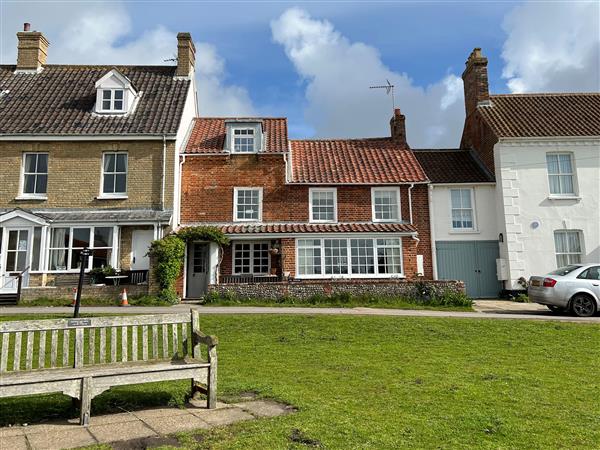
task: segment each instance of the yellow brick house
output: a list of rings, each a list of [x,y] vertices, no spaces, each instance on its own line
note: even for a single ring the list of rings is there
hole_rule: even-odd
[[[37,287],[54,287],[72,284],[79,271],[81,251],[85,246],[93,250],[85,271],[110,267],[118,271],[123,282],[143,286],[148,280],[149,259],[146,254],[150,241],[169,231],[178,212],[179,180],[178,155],[197,111],[194,77],[195,49],[189,33],[178,33],[177,66],[124,66],[58,65],[46,64],[49,43],[42,33],[29,30],[26,23],[24,31],[18,33],[18,53],[16,65],[0,65],[0,295],[16,291],[19,277],[24,291]]]

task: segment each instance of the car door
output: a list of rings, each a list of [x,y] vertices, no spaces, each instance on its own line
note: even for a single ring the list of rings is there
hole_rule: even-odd
[[[593,292],[599,302],[600,300],[600,266],[592,266],[585,270],[577,277],[578,283]]]

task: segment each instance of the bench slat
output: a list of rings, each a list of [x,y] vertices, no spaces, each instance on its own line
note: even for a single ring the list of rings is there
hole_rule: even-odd
[[[162,326],[162,332],[163,352],[163,358],[166,359],[169,357],[168,342],[169,341],[168,334],[168,327],[165,323]]]
[[[138,328],[137,326],[133,326],[132,329],[131,344],[132,348],[131,353],[131,360],[133,361],[137,361],[138,359]]]
[[[20,370],[21,356],[21,347],[22,333],[18,331],[15,335],[14,353],[13,366],[13,370],[16,371]]]
[[[158,359],[158,325],[152,325],[152,358],[154,359]]]
[[[69,364],[70,337],[70,330],[66,329],[64,330],[63,331],[63,344],[62,365],[63,367],[67,367]]]
[[[9,348],[9,339],[10,335],[7,333],[3,333],[2,336],[2,351],[0,355],[0,373],[6,371],[7,369],[8,356]]]
[[[145,361],[149,360],[148,359],[148,347],[149,346],[148,339],[148,326],[143,324],[142,329],[142,359]]]
[[[184,356],[188,355],[188,339],[187,324],[183,322],[182,327],[182,338],[181,336],[183,350],[183,354]]]
[[[33,365],[33,349],[34,337],[34,333],[33,331],[29,331],[28,333],[27,331],[26,350],[26,370],[31,370]]]
[[[46,353],[46,331],[41,331],[39,334],[39,340],[40,338],[39,345],[38,367],[39,368],[41,369],[45,367]]]
[[[99,361],[101,364],[106,362],[106,328],[101,328],[100,331],[100,340],[99,357]]]
[[[89,337],[88,342],[89,340],[88,357],[88,364],[94,364],[95,362],[95,344],[96,330],[95,328],[91,328],[90,330],[89,328]]]
[[[178,328],[177,324],[173,324],[172,327],[172,339],[173,343],[172,350],[172,355],[175,356],[178,354]]]
[[[52,368],[56,367],[57,363],[57,357],[58,335],[58,330],[52,330],[51,333],[51,350],[50,365]]]
[[[121,327],[121,361],[125,362],[126,361],[128,360],[127,349],[128,351],[128,338],[127,327],[123,326],[125,327]]]
[[[111,357],[110,362],[112,363],[116,362],[117,358],[116,359],[117,353],[116,349],[117,343],[117,332],[116,327],[111,327],[110,332],[110,337]]]
[[[75,343],[74,366],[75,368],[79,368],[83,367],[84,363],[84,328],[75,328]]]

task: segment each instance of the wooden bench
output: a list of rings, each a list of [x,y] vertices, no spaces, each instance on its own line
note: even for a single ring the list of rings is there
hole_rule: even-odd
[[[114,386],[160,381],[187,379],[192,380],[192,393],[201,392],[207,394],[207,408],[216,408],[217,370],[217,338],[200,333],[198,312],[194,310],[188,313],[115,317],[20,321],[9,321],[0,323],[1,350],[0,357],[0,398],[36,394],[59,392],[78,400],[81,425],[89,425],[91,399]],[[207,358],[203,361],[201,353],[201,343],[207,346]]]

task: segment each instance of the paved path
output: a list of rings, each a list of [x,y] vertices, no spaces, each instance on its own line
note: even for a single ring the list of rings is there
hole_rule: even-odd
[[[515,319],[545,320],[600,323],[600,316],[589,318],[579,318],[567,315],[555,315],[540,305],[516,303],[515,302],[482,300],[475,303],[475,312],[427,310],[413,310],[370,308],[361,307],[353,308],[317,308],[295,307],[257,307],[229,306],[225,307],[201,306],[190,304],[181,304],[170,307],[81,307],[81,314],[156,314],[188,311],[190,307],[197,308],[201,314],[277,314],[320,315],[383,316],[445,317],[462,318]],[[72,307],[0,307],[0,315],[27,314],[67,314],[72,313]]]
[[[165,436],[184,431],[203,430],[247,420],[284,415],[295,411],[294,407],[267,400],[256,400],[232,404],[217,403],[217,409],[209,410],[201,406],[197,407],[193,399],[188,408],[159,408],[99,416],[92,416],[88,427],[79,426],[76,420],[65,420],[27,426],[20,425],[0,428],[0,449],[13,450],[59,450],[108,443],[120,443],[122,448],[141,448],[171,445],[179,448],[177,438]]]

